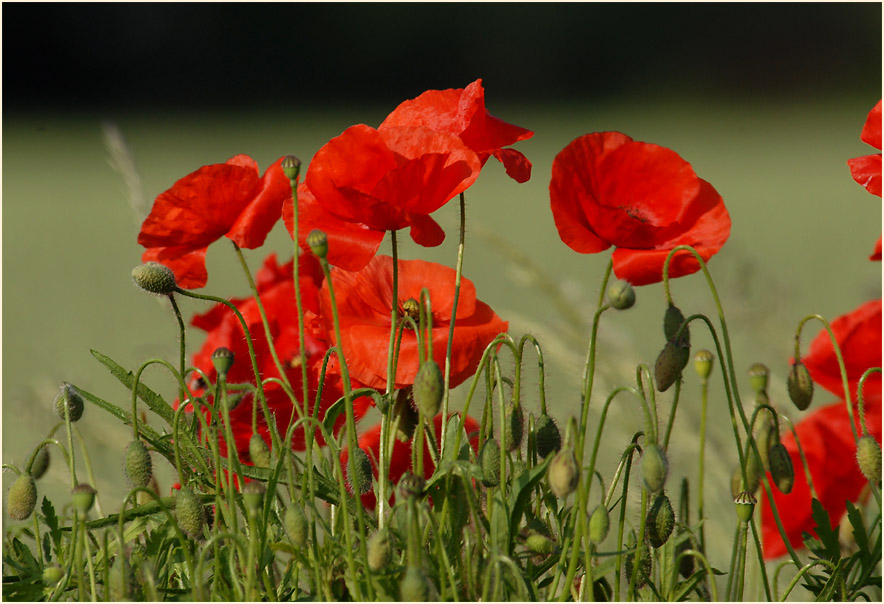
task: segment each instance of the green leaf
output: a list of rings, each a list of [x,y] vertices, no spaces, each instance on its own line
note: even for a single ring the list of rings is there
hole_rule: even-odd
[[[812,517],[816,524],[814,529],[820,541],[823,545],[826,558],[833,562],[840,560],[840,545],[838,536],[840,527],[832,527],[828,514],[818,499],[812,499]]]
[[[50,535],[55,547],[56,552],[59,552],[61,548],[61,540],[62,534],[60,529],[58,517],[50,500],[44,496],[41,505],[41,511],[43,515],[43,519],[44,523],[49,530],[48,535]]]
[[[510,534],[515,535],[518,531],[518,526],[525,508],[530,502],[530,494],[535,485],[542,479],[546,472],[547,468],[554,456],[549,455],[543,462],[532,468],[529,468],[513,481],[509,495],[509,509],[511,510],[510,523]],[[507,548],[507,552],[511,553],[511,549]]]
[[[148,405],[151,410],[170,425],[172,424],[174,415],[174,410],[161,396],[153,391],[139,380],[137,391],[137,396]],[[126,370],[111,359],[105,355],[94,350],[90,350],[91,354],[100,362],[108,368],[113,376],[117,379],[131,392],[134,381],[134,373]]]

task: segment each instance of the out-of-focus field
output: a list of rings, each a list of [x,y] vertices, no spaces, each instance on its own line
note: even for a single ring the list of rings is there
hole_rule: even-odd
[[[547,398],[555,416],[562,421],[579,410],[579,387],[590,324],[609,253],[584,257],[560,242],[549,209],[548,187],[553,156],[573,139],[590,131],[615,130],[674,149],[723,195],[733,221],[731,239],[709,265],[726,310],[741,385],[746,386],[745,370],[756,361],[772,369],[771,399],[795,420],[801,415],[789,405],[784,385],[796,324],[809,312],[833,318],[882,293],[880,264],[867,261],[881,228],[881,202],[852,181],[845,160],[873,151],[858,139],[867,112],[878,99],[848,98],[782,102],[628,102],[550,106],[489,106],[498,117],[536,131],[534,138],[517,146],[535,163],[532,181],[519,185],[507,177],[493,159],[468,194],[465,275],[475,282],[479,296],[510,322],[513,334],[534,333],[543,347],[547,372]],[[6,116],[3,126],[3,309],[2,462],[23,465],[32,448],[56,423],[50,404],[61,381],[69,381],[124,407],[130,396],[88,353],[98,349],[131,370],[151,357],[177,359],[176,323],[166,304],[135,289],[128,275],[143,251],[136,243],[138,224],[122,180],[110,167],[101,132],[102,120],[113,119],[131,146],[147,202],[188,172],[239,153],[251,154],[262,167],[289,152],[307,161],[320,146],[355,122],[377,125],[391,108],[349,106],[337,108],[277,110],[249,113]],[[660,285],[637,288],[638,302],[631,311],[605,313],[601,323],[592,425],[608,392],[618,385],[634,384],[637,363],[652,365],[663,342],[661,323],[665,303]],[[735,456],[719,371],[711,397],[708,476],[710,518],[706,537],[729,550],[732,530],[729,482]],[[97,488],[106,508],[118,505],[126,489],[121,458],[132,432],[99,410],[89,407],[77,426],[91,454]],[[670,447],[674,480],[686,470],[694,478],[699,417],[698,386],[690,368]],[[631,435],[642,428],[638,402],[620,396],[609,414],[599,469],[608,480]],[[222,240],[208,250],[209,294],[244,296],[248,288],[230,247]],[[405,233],[400,239],[402,257],[420,257],[455,265],[457,206],[451,203],[436,214],[449,235],[441,247],[429,250],[415,246]],[[704,312],[718,322],[704,277],[696,275],[673,281],[673,295],[685,313]],[[271,249],[288,258],[292,245],[280,222],[263,249],[246,252],[254,270]],[[40,491],[64,499],[70,486],[57,453],[49,477],[39,483]],[[150,369],[145,381],[166,396],[174,397],[174,384],[158,370]],[[527,369],[526,410],[538,413],[536,369]],[[714,346],[699,324],[693,331],[694,349]],[[667,418],[671,392],[658,397],[660,421]],[[182,311],[188,316],[207,307],[183,300]],[[198,331],[187,335],[190,353],[202,342]],[[826,392],[818,393],[817,403],[827,403]],[[806,343],[817,333],[813,323]]]

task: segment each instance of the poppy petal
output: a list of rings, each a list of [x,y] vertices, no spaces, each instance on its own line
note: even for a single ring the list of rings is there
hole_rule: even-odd
[[[185,246],[172,246],[168,247],[150,247],[142,255],[142,262],[154,261],[162,264],[171,269],[175,275],[177,286],[186,289],[197,289],[205,286],[208,277],[205,262],[207,247],[196,249],[189,249]]]

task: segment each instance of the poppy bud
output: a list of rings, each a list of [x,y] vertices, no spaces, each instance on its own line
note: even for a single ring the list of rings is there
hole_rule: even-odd
[[[427,360],[418,370],[413,387],[413,397],[419,411],[427,418],[433,418],[439,412],[444,394],[444,380],[439,365],[433,360]]]
[[[384,569],[392,562],[393,556],[393,549],[388,528],[382,528],[377,531],[368,539],[367,546],[367,557],[370,570],[377,572]]]
[[[27,474],[21,474],[16,479],[9,490],[7,498],[7,511],[10,517],[14,520],[25,520],[29,517],[35,508],[37,497],[37,492],[35,482],[32,476]]]
[[[734,500],[737,515],[742,523],[747,523],[751,520],[757,500],[749,491],[743,491],[736,496]]]
[[[748,371],[750,386],[755,393],[759,393],[767,389],[769,374],[769,370],[763,363],[755,363],[750,367]]]
[[[560,432],[554,420],[549,416],[545,414],[540,416],[535,425],[535,434],[536,450],[539,457],[546,458],[549,454],[557,452],[562,448],[562,440]]]
[[[280,165],[281,168],[285,176],[292,181],[297,180],[300,172],[301,164],[301,160],[293,155],[289,154],[284,157]]]
[[[418,497],[423,494],[426,482],[424,478],[408,471],[402,475],[398,484],[398,488],[404,497]]]
[[[770,472],[777,488],[784,494],[789,494],[792,490],[794,483],[794,469],[793,464],[788,452],[783,444],[779,442],[770,448],[768,456],[769,458]]]
[[[264,439],[257,433],[253,433],[249,442],[249,457],[253,465],[263,467],[270,467],[271,463],[271,459],[270,450]]]
[[[669,498],[664,494],[660,492],[655,499],[648,513],[646,520],[646,531],[650,544],[656,548],[661,547],[668,539],[673,529],[675,522],[674,513]]]
[[[675,341],[679,329],[686,319],[678,307],[670,303],[664,315],[664,332],[667,342]],[[689,326],[686,326],[679,337],[677,343],[683,347],[690,348],[690,337]]]
[[[182,531],[194,539],[198,540],[202,539],[203,526],[206,521],[204,507],[199,497],[188,486],[183,486],[178,492],[175,497],[175,513],[178,524]]]
[[[72,489],[72,500],[74,507],[84,514],[88,512],[93,507],[96,491],[92,486],[86,483],[81,483]]]
[[[641,458],[641,468],[643,481],[645,485],[651,493],[656,493],[662,490],[668,474],[669,467],[667,458],[664,452],[658,445],[652,443],[645,446]]]
[[[553,458],[548,468],[547,476],[550,489],[555,496],[561,498],[565,498],[575,490],[579,479],[579,469],[575,454],[569,447],[558,452]]]
[[[619,310],[625,310],[630,308],[634,305],[636,297],[634,289],[630,283],[626,281],[616,281],[609,286],[607,293],[609,302],[612,307]]]
[[[243,499],[246,509],[251,513],[256,513],[261,509],[266,491],[265,485],[259,481],[254,480],[247,483],[242,489]]]
[[[234,363],[235,355],[231,350],[225,347],[219,347],[214,350],[211,356],[211,360],[218,374],[225,377]]]
[[[293,503],[287,507],[283,520],[284,529],[286,534],[295,546],[299,547],[303,547],[307,544],[308,530],[307,520],[302,509]]]
[[[702,380],[707,380],[711,373],[713,367],[714,357],[711,351],[704,349],[700,349],[694,356],[694,363],[695,371]]]
[[[479,465],[481,466],[483,474],[482,483],[487,487],[493,487],[498,485],[500,481],[500,467],[501,453],[498,443],[493,439],[488,439],[483,444],[479,453]]]
[[[776,425],[774,420],[770,417],[768,413],[764,413],[765,416],[757,433],[755,438],[761,459],[763,469],[768,472],[770,468],[769,461],[769,451],[778,441],[778,435],[776,432]]]
[[[318,229],[314,229],[307,235],[306,242],[311,251],[317,258],[324,259],[328,253],[328,238],[325,232]]]
[[[162,295],[170,295],[174,293],[177,288],[174,272],[166,266],[157,262],[150,261],[132,269],[131,276],[136,285],[143,290],[153,294]]]
[[[144,444],[140,439],[135,439],[128,445],[125,456],[125,473],[130,484],[134,487],[146,487],[150,481],[152,474],[152,462],[149,452]]]
[[[811,403],[814,387],[812,379],[805,365],[800,361],[796,361],[792,366],[787,381],[788,392],[791,400],[799,410],[806,410]]]
[[[352,461],[355,466],[355,473],[352,471],[349,459],[346,468],[347,480],[351,490],[355,493],[362,494],[368,493],[372,488],[372,479],[373,475],[371,462],[365,450],[358,446],[354,451]]]
[[[65,573],[64,569],[59,566],[46,566],[42,572],[42,580],[45,586],[52,586],[56,584],[64,577]]]
[[[429,588],[429,584],[423,572],[417,567],[409,565],[399,584],[401,601],[410,602],[423,602],[428,600],[430,592]]]
[[[664,392],[675,383],[676,380],[680,377],[690,358],[690,349],[682,346],[672,341],[668,341],[659,355],[656,361],[655,368],[655,380],[658,391]]]
[[[45,445],[40,447],[34,459],[29,472],[34,479],[38,480],[44,475],[48,468],[50,463],[49,447]]]
[[[531,553],[542,555],[548,555],[554,553],[557,544],[544,535],[536,532],[532,532],[525,538],[525,546]]]
[[[590,516],[588,533],[591,542],[597,544],[601,543],[606,537],[608,533],[610,524],[609,514],[606,506],[600,503],[593,511]]]
[[[877,442],[870,434],[866,434],[858,439],[856,456],[859,467],[866,478],[875,485],[879,484],[881,480],[882,470],[882,453],[880,445]]]
[[[507,450],[511,452],[516,450],[520,447],[524,432],[524,415],[520,404],[516,406],[507,403],[505,416],[506,418],[504,425],[505,439]]]
[[[64,422],[66,414],[66,408],[71,422],[77,422],[82,416],[84,408],[84,403],[82,397],[74,386],[64,381],[60,392],[55,399],[55,409],[59,418]]]
[[[647,545],[643,548],[635,584],[636,588],[641,588],[646,584],[652,570],[652,563],[650,549]],[[627,584],[631,581],[635,562],[635,553],[631,553],[626,556],[624,567],[625,577]]]

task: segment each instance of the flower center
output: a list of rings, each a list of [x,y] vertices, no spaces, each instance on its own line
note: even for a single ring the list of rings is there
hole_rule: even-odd
[[[411,318],[416,322],[418,322],[420,317],[420,305],[418,301],[412,297],[399,303],[399,310],[403,316],[407,316]]]

